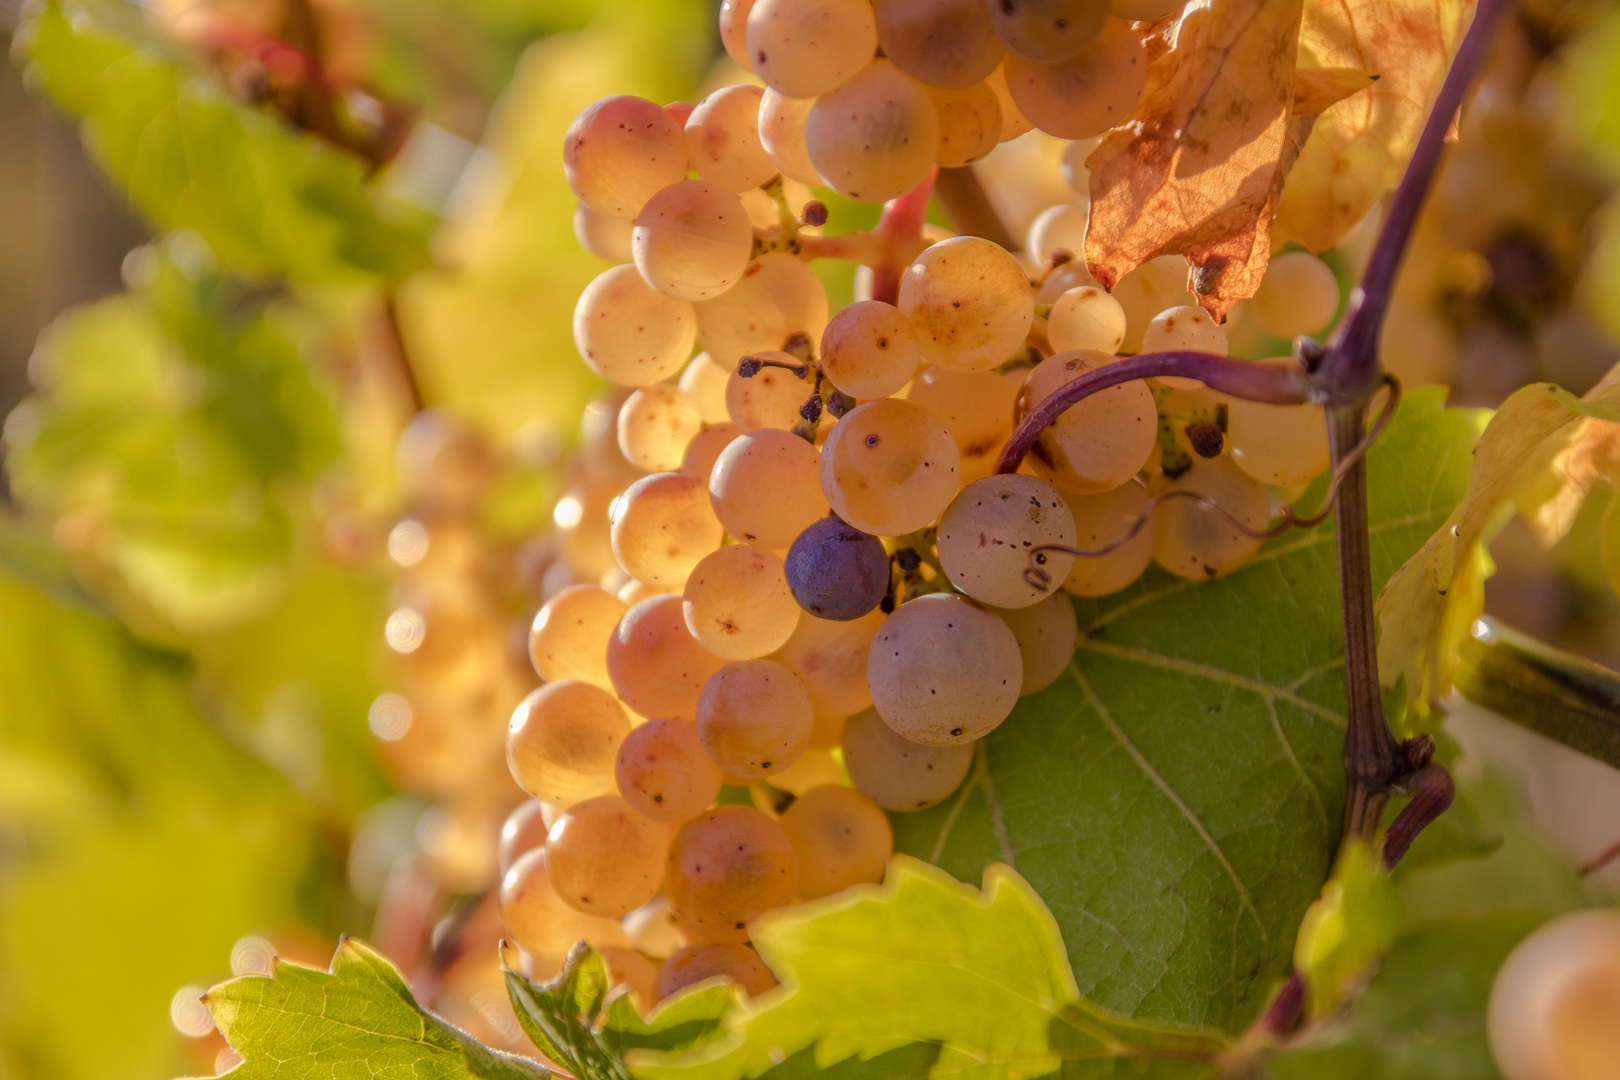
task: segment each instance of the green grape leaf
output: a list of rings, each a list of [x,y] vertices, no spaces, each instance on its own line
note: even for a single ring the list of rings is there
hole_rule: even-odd
[[[1026,882],[1002,865],[986,869],[983,893],[924,863],[901,856],[891,864],[884,886],[859,886],[838,896],[769,914],[751,926],[752,940],[783,984],[733,1013],[728,1038],[681,1054],[631,1053],[626,1060],[638,1080],[732,1080],[789,1075],[814,1068],[833,1076],[881,1075],[874,1064],[881,1054],[900,1053],[883,1067],[920,1069],[930,1057],[929,1076],[969,1073],[977,1077],[1114,1075],[1116,1065],[1128,1061],[1131,1075],[1190,1077],[1209,1075],[1225,1040],[1208,1032],[1136,1022],[1099,1008],[1079,995],[1053,916]]]
[[[82,3],[42,3],[18,32],[30,79],[83,125],[84,137],[100,165],[127,189],[133,202],[160,227],[195,229],[233,270],[249,276],[280,275],[304,282],[397,280],[426,265],[428,222],[420,211],[378,198],[359,158],[287,127],[278,118],[233,99],[222,87],[160,44],[124,38]]]
[[[1337,1007],[1391,945],[1399,931],[1400,913],[1393,886],[1379,854],[1370,844],[1358,841],[1341,848],[1333,876],[1324,885],[1321,897],[1308,908],[1295,943],[1294,968],[1305,978],[1307,1015],[1324,1016]]]
[[[238,1080],[297,1077],[321,1080],[428,1077],[444,1080],[542,1080],[553,1075],[535,1062],[488,1049],[469,1036],[418,1007],[399,971],[378,953],[354,939],[345,939],[338,947],[328,972],[277,960],[272,976],[246,975],[211,988],[203,998],[220,1031],[245,1062],[230,1074]]]
[[[1052,909],[1083,995],[1104,1008],[1145,1020],[1239,1032],[1289,970],[1296,929],[1329,872],[1338,838],[1343,792],[1344,676],[1332,521],[1275,538],[1247,566],[1226,577],[1196,584],[1151,569],[1135,586],[1109,597],[1075,601],[1081,632],[1071,671],[1048,689],[1021,700],[1008,720],[981,742],[976,766],[958,794],[926,812],[893,815],[897,849],[936,863],[960,879],[974,880],[991,861],[1014,865]],[[1476,413],[1444,409],[1440,391],[1410,393],[1367,458],[1374,581],[1385,580],[1443,521],[1465,491],[1469,448],[1483,423]],[[1320,479],[1299,505],[1319,506],[1324,485]]]

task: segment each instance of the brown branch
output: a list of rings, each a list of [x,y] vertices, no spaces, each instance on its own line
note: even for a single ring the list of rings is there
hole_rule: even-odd
[[[1411,800],[1398,814],[1385,833],[1383,855],[1385,870],[1393,870],[1422,830],[1451,806],[1455,796],[1455,785],[1448,771],[1437,763],[1429,763],[1418,770],[1414,777],[1417,789]]]
[[[1023,245],[1014,239],[996,211],[972,166],[941,168],[936,179],[936,192],[957,233],[982,237],[1009,251],[1019,250]]]
[[[390,287],[382,293],[384,321],[389,337],[389,354],[395,376],[412,414],[421,412],[425,407],[425,403],[403,331],[398,306],[397,295]]]

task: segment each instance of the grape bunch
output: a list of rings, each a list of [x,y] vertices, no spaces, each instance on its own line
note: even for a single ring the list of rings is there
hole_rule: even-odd
[[[645,1001],[721,973],[755,993],[775,981],[747,944],[755,915],[880,879],[893,848],[887,813],[915,812],[948,799],[973,767],[976,743],[1068,668],[1078,631],[1070,595],[1099,596],[1129,587],[1152,563],[1192,581],[1228,574],[1256,553],[1274,508],[1330,464],[1322,411],[1236,401],[1189,379],[1133,380],[1091,395],[1048,424],[1017,468],[997,462],[1023,416],[1068,382],[1131,353],[1184,349],[1226,355],[1227,331],[1195,304],[1181,257],[1153,260],[1105,291],[1084,268],[1087,141],[1125,118],[1146,80],[1138,20],[1167,14],[1170,4],[908,0],[726,0],[719,17],[726,50],[766,85],[724,85],[693,106],[616,95],[590,104],[568,130],[563,155],[581,244],[615,263],[579,295],[572,329],[584,363],[618,388],[586,410],[573,485],[554,511],[561,586],[535,616],[528,646],[543,685],[520,704],[507,731],[507,764],[530,799],[508,819],[501,849],[503,917],[532,974],[554,971],[575,941],[588,941]],[[1030,212],[1024,251],[922,223],[934,169],[979,161],[992,202],[1026,201],[1042,184],[991,152],[1038,138],[1065,193]],[[1277,338],[1321,330],[1340,306],[1334,274],[1314,255],[1282,254],[1246,316]],[[876,230],[833,237],[811,185],[887,206]],[[835,312],[809,259],[858,261],[856,300]]]

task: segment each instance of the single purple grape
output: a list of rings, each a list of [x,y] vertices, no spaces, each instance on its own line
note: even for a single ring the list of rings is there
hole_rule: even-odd
[[[889,559],[881,541],[830,515],[805,528],[792,543],[785,560],[786,577],[794,598],[803,609],[818,618],[835,621],[850,621],[861,617],[877,607],[889,589]]]

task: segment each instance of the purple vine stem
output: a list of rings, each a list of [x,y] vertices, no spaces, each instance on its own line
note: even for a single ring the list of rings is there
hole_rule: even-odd
[[[1398,814],[1385,833],[1383,856],[1385,868],[1391,871],[1405,854],[1422,829],[1439,817],[1452,804],[1455,794],[1455,785],[1449,773],[1443,766],[1431,762],[1415,773],[1416,790],[1411,800]]]

